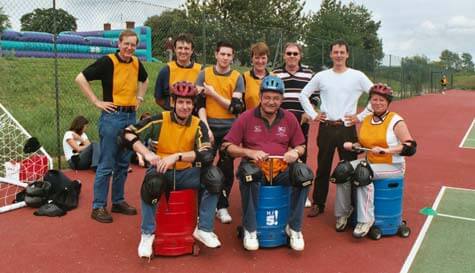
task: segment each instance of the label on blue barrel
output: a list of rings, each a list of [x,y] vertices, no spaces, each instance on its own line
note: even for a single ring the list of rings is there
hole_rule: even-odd
[[[279,211],[277,210],[270,210],[266,211],[266,224],[267,226],[278,225],[278,221]]]

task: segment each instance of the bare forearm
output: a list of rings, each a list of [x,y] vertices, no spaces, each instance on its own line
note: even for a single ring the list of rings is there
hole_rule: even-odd
[[[148,87],[148,83],[149,83],[148,79],[144,82],[139,82],[138,86],[137,97],[145,98],[144,97],[145,95]]]
[[[89,83],[82,73],[81,73],[76,77],[75,81],[78,85],[83,94],[85,95],[92,104],[94,104],[99,100],[95,94],[94,93]]]

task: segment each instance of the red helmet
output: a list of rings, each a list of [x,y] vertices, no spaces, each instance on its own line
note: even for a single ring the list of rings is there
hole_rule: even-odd
[[[376,94],[380,95],[384,97],[389,101],[387,102],[391,102],[393,98],[393,90],[388,85],[381,83],[375,83],[371,88],[369,94],[371,98],[372,94]]]
[[[197,90],[196,86],[192,83],[185,81],[181,81],[174,83],[171,88],[172,93],[173,97],[183,97],[194,98],[197,94]]]

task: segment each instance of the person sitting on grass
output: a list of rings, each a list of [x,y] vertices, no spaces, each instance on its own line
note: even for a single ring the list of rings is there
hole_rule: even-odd
[[[349,174],[353,176],[343,183],[337,182],[336,195],[335,210],[337,216],[340,211],[351,211],[351,193],[352,183],[356,188],[356,198],[357,224],[353,232],[353,237],[360,238],[366,236],[375,221],[374,208],[374,188],[373,179],[392,178],[403,177],[405,172],[405,156],[411,156],[415,154],[417,144],[411,135],[403,118],[396,113],[388,110],[389,105],[393,97],[392,87],[379,83],[372,86],[369,92],[369,101],[374,112],[363,119],[359,131],[357,143],[345,142],[344,149],[351,151],[361,147],[370,149],[367,153],[365,161],[369,163],[369,166],[361,163],[363,159],[352,160]],[[346,227],[348,217],[338,217],[337,222]],[[337,166],[332,177],[338,177]],[[338,164],[347,164],[343,161]]]
[[[97,143],[91,143],[86,133],[89,122],[84,116],[78,116],[73,119],[68,131],[65,132],[63,139],[63,145],[64,155],[71,169],[78,170],[84,170],[91,169],[96,170],[100,155],[100,145]]]

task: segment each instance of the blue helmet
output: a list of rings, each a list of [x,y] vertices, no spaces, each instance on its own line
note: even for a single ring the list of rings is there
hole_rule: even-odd
[[[279,93],[283,95],[285,90],[284,86],[284,82],[278,77],[273,75],[269,75],[265,77],[264,77],[261,83],[260,88],[261,93],[267,91],[271,91]]]

